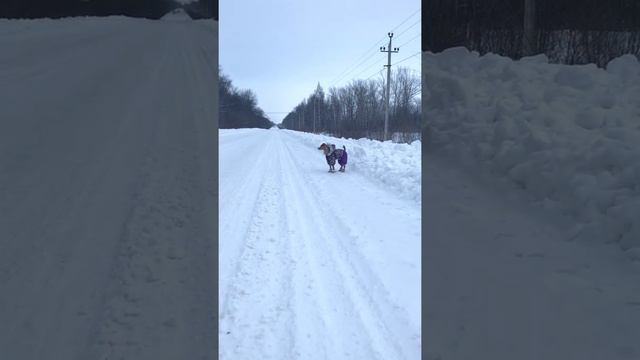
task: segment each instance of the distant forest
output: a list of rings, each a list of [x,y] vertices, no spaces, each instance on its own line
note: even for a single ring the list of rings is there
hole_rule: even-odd
[[[341,88],[330,88],[326,94],[322,87],[318,84],[315,91],[295,107],[284,119],[280,126],[289,129],[310,132],[325,132],[336,136],[351,137],[364,137],[383,140],[384,126],[384,91],[385,77],[374,80],[356,80]],[[414,140],[421,130],[421,105],[420,101],[421,79],[407,68],[400,67],[392,70],[391,89],[389,116],[389,133],[394,135],[392,140],[402,142]]]
[[[219,128],[225,129],[234,128],[262,128],[267,129],[273,127],[274,123],[269,120],[261,108],[258,107],[256,95],[251,90],[245,89],[237,89],[232,83],[231,79],[219,70],[218,74],[219,78],[219,101],[220,109]]]
[[[174,0],[1,0],[0,5],[0,18],[23,18],[27,19],[40,18],[55,18],[81,16],[100,16],[121,15],[154,19],[158,19],[172,10],[181,6],[193,19],[212,18],[218,19],[218,11],[217,0],[199,0],[182,6]]]
[[[636,0],[430,0],[425,3],[423,23],[429,29],[423,34],[424,50],[436,52],[455,46],[463,46],[481,53],[493,52],[516,59],[529,54],[545,53],[553,62],[570,64],[595,63],[602,66],[615,57],[628,53],[640,55],[640,1]],[[524,45],[525,35],[524,27],[525,12],[531,25],[531,47],[528,51]]]

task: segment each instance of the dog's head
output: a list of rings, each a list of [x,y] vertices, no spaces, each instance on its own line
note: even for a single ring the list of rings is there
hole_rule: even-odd
[[[328,145],[326,143],[322,143],[319,147],[318,150],[320,150],[326,155],[328,154],[330,150]]]

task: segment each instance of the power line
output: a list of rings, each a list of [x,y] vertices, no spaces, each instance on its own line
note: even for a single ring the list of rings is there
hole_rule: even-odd
[[[407,41],[401,45],[397,46],[400,48],[416,39],[420,37],[421,35],[421,33],[418,34],[414,37]]]
[[[376,75],[377,74],[383,74],[381,73],[385,70],[383,69],[379,70],[378,70],[371,75],[365,79],[365,81],[370,79],[372,77]]]
[[[371,47],[350,66],[346,68],[346,70],[341,73],[331,84],[337,83],[345,75],[354,70],[357,66],[354,67],[353,65],[358,63],[358,61],[359,61],[367,55],[374,49],[379,46],[382,41],[386,39],[384,36],[383,38],[375,42],[373,46]],[[375,55],[378,52],[374,52]]]
[[[362,71],[353,77],[356,78],[367,70],[369,70],[372,66],[377,64],[377,62],[375,62],[373,63]],[[377,70],[371,75],[364,80],[366,80],[370,79],[373,76],[378,73],[383,71],[385,69],[380,69],[382,70]],[[399,63],[416,55],[418,54],[414,54],[397,62],[392,65],[395,65]]]
[[[396,65],[403,62],[404,61],[416,56],[417,55],[418,55],[422,52],[420,51],[419,51],[415,53],[414,54],[407,57],[399,61],[398,61],[392,65]]]
[[[399,34],[396,36],[399,37],[403,34],[405,33],[410,29],[421,22],[421,19],[420,19],[414,23]]]
[[[403,45],[398,46],[398,48],[400,48],[405,45],[420,37],[421,35],[421,33],[420,33],[415,36],[402,44]],[[353,77],[356,78],[368,70],[374,65],[377,63],[375,62],[368,66],[362,71]],[[370,76],[365,80],[368,80],[371,76],[375,75],[375,72],[374,74]]]
[[[420,12],[421,10],[421,8],[418,9],[418,10],[413,13],[408,17],[404,20],[398,25],[391,30],[389,31],[391,32],[395,31],[395,30],[407,21],[416,14]]]
[[[345,71],[341,72],[339,76],[334,79],[331,83],[330,87],[337,83],[349,74],[356,70],[361,65],[368,60],[378,52],[375,52],[367,57],[366,57],[372,50],[380,45],[387,37],[383,37],[383,38],[375,42],[373,46],[363,53],[351,66],[347,67]],[[395,31],[397,29],[421,11],[421,8],[419,8],[392,29],[391,32]],[[408,28],[404,32],[415,25],[415,23]],[[364,61],[359,61],[364,58],[366,58]]]
[[[376,61],[375,61],[365,68],[360,72],[356,75],[353,77],[356,78],[362,74],[363,73],[370,69],[375,65],[379,63]]]
[[[341,80],[348,75],[358,68],[361,65],[366,62],[373,57],[378,54],[378,52],[374,52],[367,58],[363,61],[361,62],[355,67],[351,70],[346,73],[337,80],[331,83],[331,86]]]

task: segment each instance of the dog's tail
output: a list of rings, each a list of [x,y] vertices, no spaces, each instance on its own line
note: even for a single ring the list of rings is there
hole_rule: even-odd
[[[343,150],[346,151],[346,148],[343,144]]]

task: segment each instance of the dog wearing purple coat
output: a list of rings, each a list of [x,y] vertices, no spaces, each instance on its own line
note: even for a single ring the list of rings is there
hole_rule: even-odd
[[[318,149],[322,151],[325,156],[327,163],[330,167],[329,172],[335,172],[335,165],[336,159],[340,166],[339,171],[344,172],[346,168],[347,160],[348,156],[347,155],[346,148],[343,144],[343,149],[336,149],[335,145],[327,143],[322,143]]]

